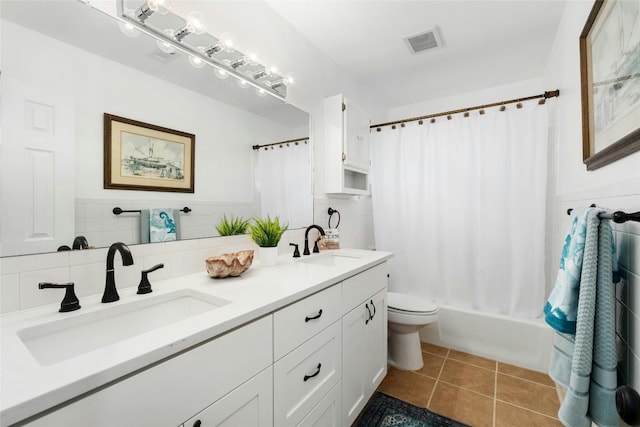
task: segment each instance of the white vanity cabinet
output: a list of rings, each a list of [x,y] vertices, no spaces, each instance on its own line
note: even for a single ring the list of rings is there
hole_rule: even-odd
[[[273,369],[269,367],[201,412],[185,423],[183,427],[264,427],[273,426],[273,396],[272,381]]]
[[[325,192],[364,195],[369,194],[369,182],[370,154],[369,150],[370,118],[366,112],[355,104],[347,101],[341,94],[324,99],[325,133]]]
[[[382,264],[343,281],[343,309],[345,313],[342,322],[343,356],[342,400],[342,426],[351,426],[369,399],[386,375],[387,369],[387,314],[386,297],[387,275],[386,264]]]
[[[264,314],[255,320],[159,361],[150,358],[148,366],[77,397],[33,418],[17,423],[30,426],[66,426],[119,427],[134,426],[227,427],[351,426],[386,374],[387,366],[387,313],[386,308],[387,264],[383,262],[337,282],[328,281],[316,293]]]
[[[274,425],[279,427],[296,426],[303,422],[314,426],[313,415],[320,417],[326,416],[326,412],[316,408],[339,382],[342,374],[341,301],[341,284],[337,284],[274,313]]]
[[[270,405],[272,385],[271,369],[272,359],[272,316],[267,316],[143,370],[87,395],[31,422],[28,426],[90,426],[94,427],[157,426],[179,426],[215,402],[220,402],[216,408],[230,416],[244,417],[254,414],[261,416],[259,426],[272,426],[272,418],[264,407],[254,408],[250,405]],[[256,381],[251,379],[261,372]],[[227,394],[234,397],[225,400]]]

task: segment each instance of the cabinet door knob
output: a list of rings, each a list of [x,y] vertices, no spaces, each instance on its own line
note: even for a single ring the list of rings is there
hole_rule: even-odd
[[[202,423],[201,420],[196,420],[193,425],[193,427],[201,427]]]
[[[345,161],[346,159],[346,154],[344,153],[342,153],[342,161]]]
[[[365,324],[366,326],[373,317],[370,310],[369,305],[368,303],[365,303],[365,307],[367,311],[367,319],[365,320]]]
[[[370,300],[370,303],[373,308],[373,312],[371,316],[371,318],[372,320],[375,316],[376,312],[376,308],[373,302],[373,300]]]
[[[313,374],[309,375],[305,375],[303,378],[304,383],[305,382],[311,378],[315,377],[320,373],[321,367],[321,363],[318,363],[316,370]]]
[[[310,317],[309,316],[305,317],[305,323],[311,321],[309,320],[314,320],[320,318],[324,310],[320,309],[317,315]]]

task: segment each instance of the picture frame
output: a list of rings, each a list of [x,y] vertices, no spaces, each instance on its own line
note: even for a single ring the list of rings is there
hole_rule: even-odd
[[[589,171],[602,167],[640,150],[640,75],[637,71],[640,63],[640,48],[636,37],[625,39],[627,35],[640,32],[640,21],[637,12],[640,7],[640,1],[596,0],[589,15],[580,37],[580,59],[582,114],[583,160]]]
[[[195,135],[188,133],[114,115],[104,112],[104,189],[111,189],[194,193]]]

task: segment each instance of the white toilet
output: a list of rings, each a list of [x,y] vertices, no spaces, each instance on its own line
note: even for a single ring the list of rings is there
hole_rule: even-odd
[[[388,361],[391,366],[405,370],[417,370],[423,367],[423,361],[419,333],[424,326],[434,323],[438,320],[438,308],[435,304],[418,297],[402,293],[388,292],[388,330],[389,336]]]

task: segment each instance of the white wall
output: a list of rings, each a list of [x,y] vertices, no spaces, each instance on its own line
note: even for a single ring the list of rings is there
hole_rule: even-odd
[[[548,272],[557,271],[563,241],[569,225],[566,209],[579,206],[587,206],[592,203],[605,208],[630,212],[640,211],[640,151],[594,171],[587,171],[582,161],[581,102],[578,39],[592,6],[592,2],[582,1],[568,1],[550,54],[543,80],[546,86],[556,86],[562,91],[551,119],[550,142],[551,165],[549,178],[550,186],[549,211],[551,222],[548,228]],[[629,223],[614,225],[618,259],[623,280],[616,288],[616,330],[618,335],[619,371],[629,384],[640,390],[640,292],[636,291],[640,284],[640,223]],[[554,278],[551,272],[547,278]]]
[[[75,106],[75,188],[64,189],[75,194],[76,203],[75,216],[75,235],[85,235],[91,246],[104,247],[115,241],[139,243],[139,221],[136,215],[114,216],[111,211],[115,205],[125,209],[144,209],[154,207],[181,208],[188,205],[194,212],[182,216],[182,239],[216,235],[214,227],[224,214],[232,213],[247,218],[260,214],[259,200],[255,190],[255,169],[257,156],[251,146],[300,136],[300,131],[199,94],[37,33],[9,22],[3,22],[3,37],[2,62],[5,76],[41,89],[45,89],[73,98]],[[195,134],[195,192],[191,194],[113,190],[103,190],[103,116],[104,112]],[[74,233],[51,242],[51,251],[64,244],[71,246]],[[38,51],[42,54],[25,57],[25,51]],[[4,255],[15,254],[6,245]],[[5,167],[13,167],[10,159]],[[18,231],[4,228],[6,233]],[[20,171],[15,171],[13,176],[20,176]],[[292,224],[300,227],[308,224]]]
[[[103,113],[109,113],[169,128],[196,134],[195,193],[184,198],[196,200],[239,202],[253,202],[255,197],[254,184],[254,153],[250,146],[266,142],[264,134],[284,139],[293,137],[292,129],[222,103],[154,77],[7,22],[3,22],[3,38],[20,42],[3,44],[3,61],[5,73],[35,86],[46,88],[73,96],[76,107],[76,198],[103,198],[140,199],[145,193],[103,189]],[[154,194],[155,199],[173,199],[176,195],[169,193]],[[43,52],[25,59],[24,52]],[[51,63],[62,65],[53,67]],[[181,102],[170,102],[177,99]]]
[[[192,10],[199,10],[206,18],[208,30],[214,35],[229,32],[233,33],[240,48],[254,47],[267,63],[276,63],[281,71],[296,73],[297,83],[288,88],[287,101],[311,114],[311,127],[310,136],[313,143],[314,183],[314,222],[324,227],[328,218],[326,211],[327,204],[344,205],[343,222],[340,227],[343,235],[342,246],[369,249],[372,245],[373,232],[370,198],[361,196],[349,197],[332,196],[324,194],[324,98],[341,92],[371,114],[374,121],[386,119],[386,111],[375,98],[374,94],[368,92],[315,46],[301,36],[294,28],[263,1],[224,1],[206,2],[190,0],[183,0],[174,4],[174,11],[185,15]]]

